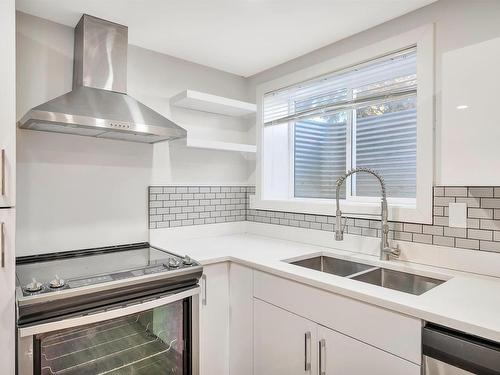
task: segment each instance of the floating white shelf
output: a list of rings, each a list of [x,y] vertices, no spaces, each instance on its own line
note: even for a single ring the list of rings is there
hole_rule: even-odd
[[[193,138],[188,137],[178,141],[183,143],[187,147],[204,149],[217,150],[238,152],[247,153],[256,153],[256,145],[238,143],[217,141]]]
[[[256,105],[252,103],[237,100],[214,95],[188,89],[170,98],[170,105],[180,107],[201,111],[236,117],[242,116],[254,113],[256,112]]]

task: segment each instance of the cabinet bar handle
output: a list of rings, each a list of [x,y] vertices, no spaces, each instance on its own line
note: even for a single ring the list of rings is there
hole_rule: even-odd
[[[326,375],[326,340],[322,338],[319,342],[319,375]]]
[[[1,172],[0,170],[1,175],[1,179],[0,184],[1,195],[5,195],[5,151],[3,148],[0,152],[0,164]]]
[[[203,288],[202,301],[202,305],[206,305],[207,303],[207,278],[205,274],[203,274],[202,277]]]
[[[305,333],[304,338],[304,351],[305,349],[304,358],[304,369],[306,372],[311,370],[311,332],[309,331]]]
[[[5,225],[3,221],[0,225],[0,231],[1,253],[1,268],[4,268],[5,266],[5,242],[4,227]]]

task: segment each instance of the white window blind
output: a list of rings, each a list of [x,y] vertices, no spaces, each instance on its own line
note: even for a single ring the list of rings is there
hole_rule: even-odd
[[[286,123],[293,127],[293,149],[294,196],[305,198],[335,198],[335,180],[349,168],[366,167],[379,171],[387,182],[388,196],[398,198],[416,198],[416,94],[417,83],[416,68],[416,48],[411,48],[303,83],[266,94],[263,103],[264,126]],[[380,194],[378,185],[371,175],[358,174],[353,176],[349,191],[342,191],[342,197],[374,197]]]

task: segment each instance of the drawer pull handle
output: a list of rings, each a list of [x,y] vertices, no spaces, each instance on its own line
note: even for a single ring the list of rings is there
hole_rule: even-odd
[[[319,342],[319,375],[326,375],[326,340],[322,338]]]
[[[0,238],[1,246],[0,244],[1,252],[1,268],[4,268],[5,266],[5,242],[4,227],[5,225],[3,221],[0,225]]]
[[[0,191],[2,196],[5,195],[5,151],[3,148],[0,152],[0,167],[1,171],[0,172],[1,176],[0,187]]]
[[[207,278],[205,274],[202,275],[203,290],[202,301],[202,305],[206,305],[207,303]]]
[[[304,370],[307,372],[311,370],[311,331],[310,333],[309,331],[305,333],[304,338],[304,351],[305,349],[304,358]]]

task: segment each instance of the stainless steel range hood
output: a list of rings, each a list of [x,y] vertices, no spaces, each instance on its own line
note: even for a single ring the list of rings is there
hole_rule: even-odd
[[[179,138],[186,136],[186,130],[126,94],[128,27],[86,15],[83,15],[75,29],[74,62],[73,90],[48,102],[31,109],[19,122],[19,128],[35,130],[123,140],[150,143]]]

